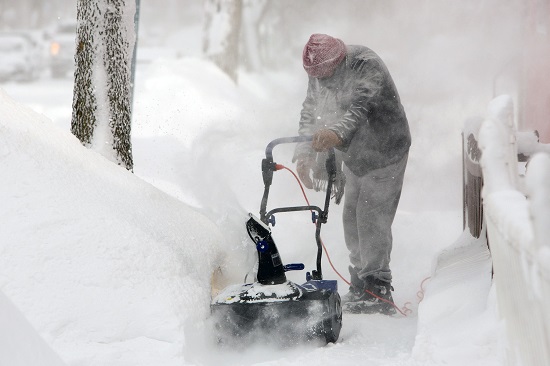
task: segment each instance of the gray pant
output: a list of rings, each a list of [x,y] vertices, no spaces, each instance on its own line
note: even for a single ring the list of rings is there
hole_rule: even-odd
[[[357,177],[345,167],[346,180],[345,199],[343,210],[343,225],[346,245],[350,252],[350,263],[355,268],[350,268],[351,275],[357,274],[360,280],[364,280],[368,275],[390,283],[392,278],[389,265],[392,246],[392,235],[391,228],[400,198],[408,155],[405,155],[400,161],[392,165],[372,171],[361,177]]]

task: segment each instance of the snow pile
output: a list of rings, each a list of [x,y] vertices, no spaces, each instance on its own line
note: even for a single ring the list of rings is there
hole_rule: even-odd
[[[450,358],[458,365],[502,365],[505,356],[501,351],[503,326],[497,318],[496,299],[492,286],[492,261],[483,230],[478,240],[465,231],[455,243],[441,252],[434,263],[434,271],[425,293],[425,298],[419,308],[417,334],[413,351],[413,359],[423,364],[446,364]],[[468,339],[468,344],[463,340]]]
[[[0,169],[6,179],[0,180],[0,288],[67,362],[73,364],[118,364],[151,364],[170,365],[181,356],[186,326],[208,315],[210,277],[223,251],[223,239],[215,225],[191,208],[81,145],[69,132],[60,130],[44,117],[15,103],[2,92],[0,96]]]

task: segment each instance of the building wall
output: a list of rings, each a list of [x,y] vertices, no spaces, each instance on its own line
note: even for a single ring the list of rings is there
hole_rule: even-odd
[[[525,2],[524,44],[523,53],[521,102],[520,109],[520,129],[525,130],[538,130],[540,137],[540,142],[550,143],[550,0],[529,0]]]

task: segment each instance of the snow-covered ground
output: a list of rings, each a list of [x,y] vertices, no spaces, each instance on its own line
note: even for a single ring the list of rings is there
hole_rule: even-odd
[[[19,337],[10,328],[0,327],[0,339],[16,339],[9,348],[0,345],[0,365],[32,365],[31,350],[50,347],[67,365],[382,365],[503,365],[503,331],[490,278],[489,258],[482,243],[462,234],[461,131],[465,118],[483,113],[496,88],[502,89],[500,52],[512,42],[507,29],[480,24],[484,31],[477,34],[458,18],[446,22],[447,7],[421,1],[413,19],[405,7],[393,10],[401,15],[362,23],[369,31],[358,32],[333,24],[327,29],[304,25],[295,38],[307,41],[306,32],[325,31],[341,37],[348,43],[367,43],[386,60],[398,86],[411,126],[413,139],[401,202],[394,224],[393,272],[396,304],[411,310],[409,316],[345,315],[339,342],[322,347],[302,346],[281,351],[256,344],[241,352],[217,348],[209,339],[209,305],[212,273],[220,267],[222,284],[241,282],[254,265],[255,251],[244,229],[247,212],[258,213],[263,187],[260,166],[266,144],[274,138],[294,135],[307,82],[298,55],[283,72],[240,73],[238,86],[194,51],[175,57],[170,51],[137,66],[132,136],[135,174],[130,173],[85,148],[69,133],[73,82],[45,77],[34,84],[0,84],[0,203],[0,290],[8,299],[0,302],[0,311],[14,314],[8,327],[18,327]],[[279,214],[273,233],[284,262],[304,262],[308,270],[314,267],[316,247],[308,214]],[[342,231],[341,207],[332,205],[322,236],[336,269],[346,275],[348,262]],[[303,198],[294,177],[284,170],[275,174],[269,203],[274,206],[302,204]],[[291,146],[278,146],[274,153],[276,161],[293,169]],[[325,278],[338,279],[325,259],[323,265]],[[304,281],[304,273],[294,272],[288,278],[297,282]],[[322,195],[307,192],[314,203],[323,199]],[[43,366],[59,365],[55,354]],[[501,17],[505,9],[498,8],[491,15]],[[456,26],[459,31],[450,36],[448,30]],[[491,42],[472,42],[474,36]],[[340,292],[347,291],[344,282],[340,280]],[[410,33],[399,32],[404,23]]]
[[[208,310],[211,274],[219,265],[224,283],[239,283],[254,265],[255,253],[243,227],[247,212],[257,213],[263,188],[260,165],[266,143],[277,137],[294,135],[304,86],[292,74],[242,74],[240,86],[236,86],[212,64],[193,58],[155,61],[138,77],[133,134],[135,175],[128,172],[85,148],[68,132],[70,96],[65,90],[71,82],[53,91],[65,96],[64,102],[37,105],[32,96],[50,83],[47,78],[34,86],[32,94],[20,94],[25,88],[18,84],[5,85],[0,101],[0,167],[6,179],[1,181],[0,288],[65,362],[74,365],[142,365],[301,364],[349,365],[367,362],[376,365],[417,364],[465,364],[455,355],[467,352],[468,364],[499,364],[499,332],[493,332],[497,319],[486,276],[479,276],[480,284],[454,293],[448,291],[461,275],[452,275],[432,289],[427,281],[425,318],[418,318],[418,292],[424,279],[430,276],[438,253],[451,245],[461,234],[462,218],[459,198],[455,206],[417,200],[427,196],[416,171],[408,169],[402,201],[394,226],[393,271],[396,303],[413,311],[406,317],[346,315],[339,342],[319,348],[303,347],[287,350],[275,350],[256,345],[240,353],[218,348],[208,340]],[[274,232],[284,262],[303,261],[308,269],[314,266],[315,244],[308,214],[280,214]],[[347,274],[347,254],[342,241],[341,207],[333,205],[322,235],[335,266],[342,274]],[[298,184],[288,172],[276,173],[270,202],[273,206],[303,203]],[[289,167],[292,148],[282,146],[275,149],[275,160]],[[420,166],[423,156],[418,143],[411,153],[411,167]],[[483,332],[482,342],[468,336],[468,328]],[[9,94],[50,117],[44,116],[12,100]],[[325,278],[338,278],[324,260]],[[442,193],[456,196],[450,185],[441,185]],[[303,281],[304,273],[291,273],[290,280]],[[437,300],[438,286],[447,289],[446,295]],[[308,192],[310,200],[322,200],[322,195]],[[445,339],[459,328],[461,336]],[[346,292],[345,284],[340,280],[340,291]]]

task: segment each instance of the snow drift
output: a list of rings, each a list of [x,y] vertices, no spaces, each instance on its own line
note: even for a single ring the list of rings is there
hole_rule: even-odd
[[[0,182],[0,288],[27,317],[30,322],[63,357],[67,363],[110,364],[114,358],[122,360],[119,364],[150,364],[169,365],[183,350],[185,327],[208,314],[210,276],[223,251],[220,246],[223,238],[212,222],[186,205],[84,147],[68,132],[60,130],[44,117],[12,101],[4,92],[0,93],[0,168],[4,178]]]

